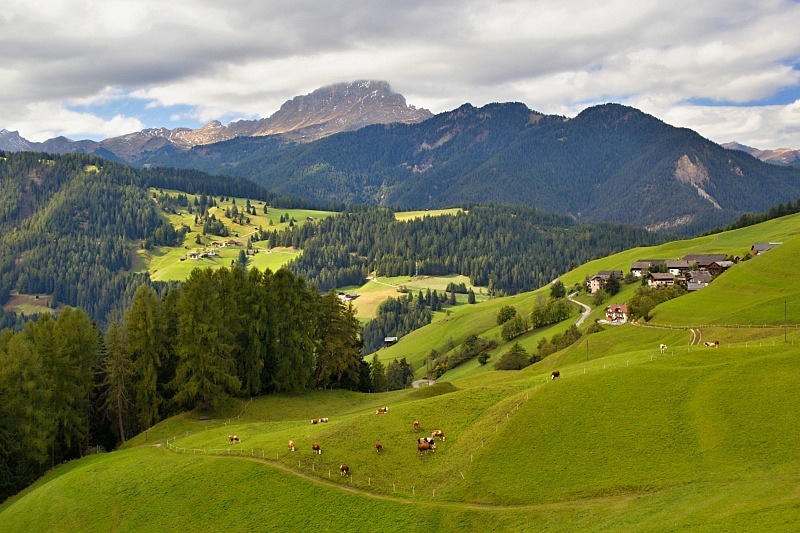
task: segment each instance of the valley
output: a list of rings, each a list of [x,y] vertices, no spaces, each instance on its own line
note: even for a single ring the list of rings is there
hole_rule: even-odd
[[[649,323],[607,327],[521,371],[496,371],[491,365],[512,343],[498,345],[485,366],[474,359],[444,374],[434,386],[374,394],[338,390],[310,391],[297,395],[275,394],[238,402],[208,418],[191,411],[163,421],[112,453],[93,455],[58,468],[34,486],[0,506],[0,519],[14,527],[35,529],[57,516],[62,525],[98,529],[164,528],[178,523],[191,529],[217,528],[243,517],[244,527],[254,527],[266,508],[275,523],[325,529],[331,515],[352,512],[365,517],[336,526],[342,530],[403,529],[412,523],[458,528],[585,530],[760,529],[783,530],[797,519],[800,464],[794,450],[798,435],[796,389],[800,383],[795,361],[800,343],[800,290],[786,280],[785,271],[800,249],[799,214],[735,231],[629,250],[582,265],[559,278],[567,285],[580,282],[592,271],[620,268],[642,258],[722,251],[743,256],[754,241],[781,241],[781,246],[732,267],[707,287],[656,307]],[[499,333],[495,318],[502,305],[529,310],[548,288],[534,292],[494,299],[470,306],[410,334],[378,354],[383,362],[405,356],[422,376],[426,354],[450,338],[456,343],[473,332],[489,338]],[[563,322],[512,340],[534,352],[538,338],[566,329],[578,314]],[[418,456],[415,439],[439,428],[448,436],[433,453]],[[719,349],[693,343],[693,330],[699,330],[703,339],[720,339]],[[624,284],[617,298],[625,301],[637,286]],[[49,501],[45,515],[31,511],[43,497]],[[88,522],[86,511],[103,507],[118,513],[92,513]],[[310,418],[329,417],[329,424],[309,425]],[[311,442],[320,442],[324,454],[312,455]],[[218,486],[223,471],[227,487],[236,487],[235,494]],[[296,453],[285,449],[289,438],[299,445]],[[349,476],[338,475],[342,462],[351,467]],[[241,444],[227,444],[229,434],[238,435]],[[383,442],[383,454],[375,454],[374,441]],[[387,414],[375,415],[376,407],[390,406]],[[416,418],[422,423],[418,434],[410,423]],[[561,379],[549,379],[553,369],[560,369]],[[311,501],[317,513],[303,512]],[[591,316],[597,318],[605,306],[598,306]],[[669,347],[660,354],[659,342]]]

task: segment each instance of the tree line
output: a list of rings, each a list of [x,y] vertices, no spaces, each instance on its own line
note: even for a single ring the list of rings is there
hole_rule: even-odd
[[[361,358],[360,325],[351,306],[343,304],[333,292],[324,295],[286,269],[264,272],[238,268],[195,269],[186,282],[161,295],[145,284],[138,288],[127,311],[113,318],[103,333],[83,309],[67,307],[54,318],[47,313],[16,331],[8,327],[0,332],[0,431],[0,500],[19,490],[56,463],[85,454],[88,448],[99,445],[109,449],[181,410],[217,411],[231,399],[280,392],[295,392],[316,388],[343,388],[372,391],[370,365]],[[397,381],[397,369],[390,364],[392,384]]]

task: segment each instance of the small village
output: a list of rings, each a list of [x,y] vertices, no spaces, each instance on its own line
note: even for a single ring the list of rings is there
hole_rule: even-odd
[[[641,280],[643,285],[656,288],[680,285],[688,292],[693,292],[706,287],[720,274],[739,262],[740,257],[723,254],[688,254],[680,259],[640,259],[631,264],[628,276],[630,281],[634,278]],[[622,270],[602,270],[587,279],[587,290],[589,294],[596,294],[604,290],[611,279],[621,282],[627,277]],[[627,304],[613,303],[606,307],[604,324],[617,325],[627,323],[629,317]],[[754,257],[764,253],[781,244],[777,242],[762,242],[751,245],[750,256]]]

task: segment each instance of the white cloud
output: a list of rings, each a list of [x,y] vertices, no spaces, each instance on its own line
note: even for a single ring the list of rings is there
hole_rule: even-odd
[[[412,104],[440,113],[468,102],[478,105],[498,101],[520,101],[539,111],[576,114],[588,104],[614,101],[635,105],[673,124],[690,127],[715,140],[721,135],[747,143],[768,142],[798,145],[791,105],[747,106],[752,100],[767,101],[783,89],[800,87],[800,3],[789,0],[728,0],[724,5],[691,1],[616,0],[600,3],[583,0],[475,0],[409,1],[357,0],[344,4],[322,0],[230,0],[222,4],[214,0],[51,0],[32,4],[24,0],[9,0],[0,13],[0,127],[16,128],[29,139],[48,131],[81,132],[96,138],[143,121],[124,108],[126,97],[148,100],[149,108],[157,111],[179,105],[194,110],[178,114],[204,122],[212,119],[255,118],[273,114],[285,100],[332,83],[362,79],[385,79]],[[94,106],[108,106],[117,100],[122,107],[118,118],[105,120],[89,115]],[[740,103],[745,107],[697,107],[686,102],[713,101]],[[77,113],[66,107],[80,105],[85,112]]]

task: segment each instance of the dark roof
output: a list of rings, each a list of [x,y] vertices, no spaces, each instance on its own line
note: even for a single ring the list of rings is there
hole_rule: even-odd
[[[750,248],[757,253],[767,251],[777,246],[782,243],[776,242],[772,242],[768,243],[756,243]]]
[[[684,260],[688,261],[691,263],[696,263],[700,266],[706,266],[714,262],[723,261],[727,258],[726,254],[688,254],[684,256]]]

